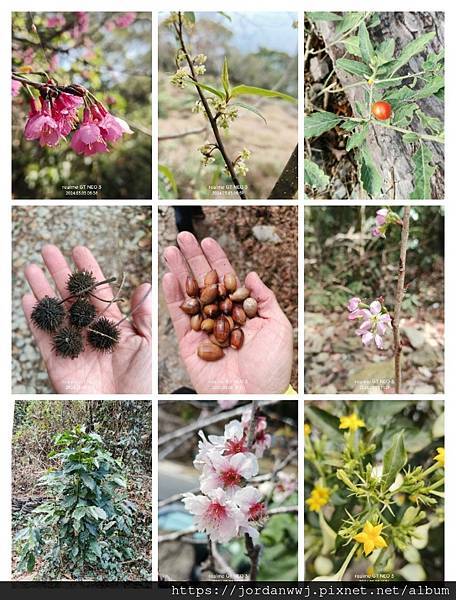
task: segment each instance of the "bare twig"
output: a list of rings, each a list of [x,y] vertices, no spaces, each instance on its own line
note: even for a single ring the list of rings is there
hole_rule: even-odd
[[[190,130],[182,133],[159,136],[158,139],[159,142],[164,141],[178,139],[193,135],[199,134],[205,132],[207,129],[207,127],[200,127],[202,128]]]
[[[410,206],[405,206],[402,221],[402,227],[398,275],[395,299],[394,316],[392,325],[393,329],[394,343],[395,380],[395,393],[399,394],[401,391],[401,379],[402,381],[401,365],[402,343],[400,335],[400,325],[401,307],[404,295],[404,289],[406,266],[406,258],[409,233]]]

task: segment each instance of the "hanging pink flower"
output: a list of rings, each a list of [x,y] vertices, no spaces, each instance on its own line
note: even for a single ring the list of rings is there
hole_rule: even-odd
[[[30,113],[24,131],[24,137],[28,140],[38,140],[41,146],[47,146],[51,147],[55,146],[59,143],[61,136],[59,125],[51,115],[50,105],[48,101],[42,101],[40,110],[38,110],[35,101],[31,99],[30,106]]]
[[[109,113],[101,103],[91,106],[91,112],[93,120],[97,123],[100,128],[103,139],[107,142],[113,143],[120,139],[124,133],[132,134],[133,132],[125,121]]]
[[[63,14],[57,14],[47,18],[45,22],[45,26],[49,28],[60,28],[62,27],[67,23]]]
[[[11,92],[13,97],[17,96],[19,93],[22,85],[19,81],[12,79],[11,82]]]
[[[76,153],[88,156],[98,153],[104,153],[109,151],[101,133],[99,126],[93,121],[89,110],[85,109],[82,123],[73,135],[71,142],[71,146]]]
[[[359,318],[364,319],[356,333],[361,338],[364,345],[368,345],[374,340],[377,347],[380,349],[384,349],[383,341],[383,337],[387,329],[391,327],[391,318],[389,314],[382,312],[382,304],[377,300],[371,303],[369,309],[361,309]]]
[[[183,502],[187,511],[194,515],[194,522],[196,527],[201,531],[206,533],[213,542],[226,543],[239,535],[239,529],[241,525],[249,527],[248,521],[241,511],[232,501],[222,489],[215,489],[207,493],[207,496],[188,493],[184,495]]]
[[[54,100],[52,111],[53,116],[59,125],[62,135],[65,136],[69,134],[74,128],[78,120],[77,110],[83,105],[83,100],[81,97],[63,92]]]
[[[349,301],[347,305],[347,307],[350,312],[356,311],[358,308],[361,301],[361,299],[357,297],[352,297]]]

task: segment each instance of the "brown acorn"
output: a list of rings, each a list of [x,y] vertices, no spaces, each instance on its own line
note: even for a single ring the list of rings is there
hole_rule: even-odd
[[[203,306],[207,304],[214,303],[217,297],[218,293],[218,288],[217,284],[210,284],[203,288],[200,295],[200,301]]]
[[[218,346],[214,344],[209,341],[204,341],[198,346],[197,353],[199,357],[203,360],[213,362],[211,361],[216,361],[222,358],[224,354],[223,350]]]
[[[217,316],[219,312],[219,309],[218,304],[213,303],[215,304],[208,304],[204,306],[203,306],[202,310],[204,318],[212,318]]]
[[[230,341],[230,346],[234,349],[238,350],[242,347],[244,340],[244,333],[241,328],[236,328],[231,332]]]
[[[225,299],[219,302],[219,309],[226,315],[230,314],[232,310],[233,306],[233,302],[228,298]]]
[[[188,275],[186,279],[186,292],[189,297],[197,297],[199,292],[199,288],[198,284],[196,280],[193,276],[189,275]]]
[[[246,315],[242,307],[236,304],[233,308],[232,313],[232,317],[235,323],[241,326],[245,324],[246,320]]]
[[[234,302],[242,302],[247,298],[250,296],[250,289],[249,291],[247,287],[242,287],[237,289],[234,293],[230,294],[229,298]]]
[[[187,314],[189,315],[193,315],[197,314],[200,310],[200,303],[198,299],[196,298],[187,298],[180,306],[181,310]]]
[[[204,280],[204,285],[207,286],[214,284],[218,284],[219,280],[217,272],[218,271],[212,270],[205,275]]]
[[[234,293],[237,287],[237,282],[236,277],[233,272],[229,274],[225,274],[223,282],[225,287],[228,293]]]
[[[198,313],[191,317],[191,321],[190,322],[192,330],[196,331],[200,331],[203,320],[202,314]]]
[[[222,315],[216,319],[213,334],[217,341],[222,343],[226,341],[230,334],[230,325],[226,317]]]
[[[230,340],[229,336],[225,341],[222,342],[218,340],[217,339],[214,335],[215,334],[211,334],[209,337],[210,342],[216,345],[221,348],[228,348],[230,345]]]
[[[250,297],[246,299],[245,299],[243,303],[243,308],[248,318],[253,318],[256,316],[258,308],[258,304],[257,302],[254,298]]]
[[[202,321],[200,329],[205,332],[209,334],[210,332],[211,334],[213,330],[215,325],[215,321],[211,318],[207,318]]]

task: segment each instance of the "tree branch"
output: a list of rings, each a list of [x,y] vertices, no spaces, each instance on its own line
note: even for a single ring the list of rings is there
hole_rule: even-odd
[[[298,189],[298,145],[296,145],[287,163],[269,195],[268,199],[293,199],[295,196]]]
[[[223,158],[237,192],[242,200],[247,198],[243,190],[235,172],[233,164],[228,155],[224,146],[216,120],[200,87],[196,85],[197,92],[207,116],[215,138],[217,142],[217,146]],[[175,29],[181,48],[181,49],[185,56],[194,82],[197,83],[198,81],[192,60],[187,51],[183,37],[183,32],[182,13],[178,12],[179,25],[174,24]]]
[[[393,329],[394,345],[395,379],[395,393],[401,393],[401,385],[402,381],[401,365],[402,343],[400,335],[400,325],[401,307],[404,295],[404,289],[406,266],[406,258],[409,233],[410,206],[405,206],[402,221],[402,227],[398,275],[396,290],[393,322],[392,325]]]

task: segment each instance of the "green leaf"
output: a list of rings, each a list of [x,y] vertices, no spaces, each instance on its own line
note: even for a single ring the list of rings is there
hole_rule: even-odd
[[[86,515],[88,511],[87,509],[88,508],[84,506],[82,507],[78,507],[73,511],[72,515],[73,519],[77,521],[79,520]]]
[[[107,516],[105,512],[102,508],[95,506],[89,506],[91,507],[87,507],[87,512],[93,517],[97,520],[99,519],[103,520],[107,518]]]
[[[81,478],[84,484],[92,491],[96,490],[97,485],[95,481],[91,476],[86,473],[81,473]]]
[[[419,108],[416,112],[416,115],[419,119],[422,126],[425,130],[429,131],[434,134],[442,134],[444,127],[442,121],[438,118],[429,116],[421,110]]]
[[[337,67],[347,72],[361,77],[365,75],[370,77],[371,73],[371,70],[368,66],[361,62],[348,59],[341,58],[336,61],[336,67]]]
[[[29,552],[27,556],[27,571],[29,572],[33,571],[35,564],[35,555],[31,552]]]
[[[305,184],[313,188],[313,189],[322,190],[326,188],[329,184],[329,178],[319,166],[314,162],[308,159],[304,159],[304,180]]]
[[[361,146],[364,142],[367,136],[368,128],[367,124],[363,124],[357,131],[355,131],[348,140],[346,146],[346,150],[349,151],[353,149]]]
[[[117,475],[112,478],[112,481],[121,487],[126,488],[127,486],[125,479],[119,475]]]
[[[351,54],[360,58],[362,58],[362,57],[360,49],[359,40],[357,36],[352,36],[342,41],[342,42],[345,46],[346,50]]]
[[[343,20],[339,21],[335,31],[339,34],[344,33],[352,28],[356,28],[357,24],[358,24],[364,20],[364,13],[358,12],[348,12],[344,13]]]
[[[421,89],[416,91],[413,97],[414,100],[417,100],[429,97],[434,95],[442,89],[444,89],[445,82],[443,76],[436,76],[426,83]]]
[[[221,11],[218,11],[218,15],[219,14],[225,18],[229,21],[231,22],[232,20],[231,16],[225,12]]]
[[[231,89],[231,97],[233,98],[237,97],[241,95],[254,95],[266,97],[273,97],[285,100],[292,103],[297,103],[297,99],[287,94],[278,91],[261,88],[253,86],[243,85],[239,85]]]
[[[360,172],[362,184],[364,189],[372,198],[380,195],[382,186],[382,179],[374,163],[371,155],[368,149],[365,147],[360,150],[361,166]]]
[[[417,151],[412,158],[414,165],[414,182],[415,186],[410,198],[413,199],[431,199],[431,188],[430,181],[435,171],[435,167],[432,163],[432,154],[428,147],[421,143]]]
[[[334,113],[324,111],[320,111],[305,116],[304,121],[304,134],[305,138],[310,138],[318,136],[327,131],[332,129],[343,120]]]
[[[378,60],[378,64],[381,65],[385,64],[391,61],[393,57],[395,49],[395,42],[394,38],[390,38],[383,41],[379,46],[376,51],[377,56]]]
[[[306,13],[306,16],[315,22],[322,21],[338,21],[342,20],[342,17],[332,12],[308,12],[310,13]]]
[[[255,106],[245,103],[239,101],[231,103],[232,106],[238,106],[247,110],[255,114],[263,120],[266,125],[268,123],[267,122],[265,118],[261,113]]]
[[[364,21],[360,23],[359,30],[358,29],[359,45],[361,55],[365,63],[369,65],[372,61],[375,55],[374,51],[367,28]]]
[[[417,38],[411,42],[405,47],[400,55],[391,65],[391,76],[395,74],[402,66],[406,65],[413,56],[422,52],[426,47],[435,37],[435,32],[429,32]]]
[[[410,123],[413,117],[415,111],[418,107],[418,105],[412,102],[410,103],[403,104],[394,111],[393,119],[392,124],[398,127],[407,127]]]
[[[316,427],[323,433],[327,434],[332,439],[341,440],[343,437],[342,433],[339,427],[340,422],[339,418],[326,411],[315,406],[308,406],[306,409],[306,416],[312,424]]]
[[[347,121],[339,126],[346,131],[351,131],[355,130],[358,126],[358,123],[355,121]]]
[[[192,79],[188,79],[188,82],[191,83],[197,87],[205,90],[215,95],[224,100],[225,96],[224,92],[213,87],[202,83],[193,81]]]
[[[186,20],[193,25],[195,24],[196,20],[195,12],[184,12],[183,15]]]
[[[177,185],[173,172],[167,166],[163,165],[159,165],[158,168],[159,173],[167,180],[172,190],[175,194],[177,197],[178,191]]]
[[[386,491],[394,482],[397,475],[406,464],[407,462],[407,455],[404,444],[403,431],[400,431],[393,437],[392,444],[386,452],[385,452],[383,464],[383,474],[382,479],[383,487]]]
[[[222,84],[225,91],[226,96],[227,100],[230,96],[231,91],[231,87],[229,78],[228,63],[226,56],[225,55],[223,66],[222,68],[221,79]]]
[[[95,540],[91,540],[89,544],[89,551],[90,551],[98,557],[101,558],[101,552],[102,552],[100,544]]]

